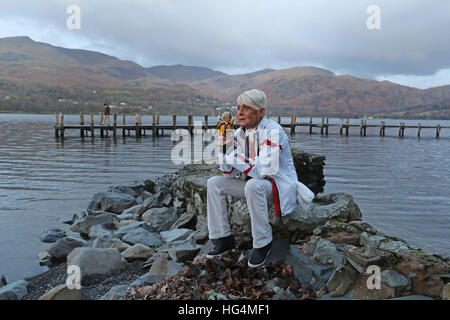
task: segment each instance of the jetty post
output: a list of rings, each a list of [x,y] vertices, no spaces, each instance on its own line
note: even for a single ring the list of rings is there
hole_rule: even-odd
[[[418,134],[417,134],[420,139],[421,126],[421,123],[419,123],[418,126]]]
[[[113,118],[113,137],[116,138],[117,121],[117,113],[114,113]]]
[[[61,138],[64,138],[64,116],[61,112],[60,114],[60,118],[59,122],[60,128],[60,134]]]
[[[59,135],[59,128],[58,130],[59,122],[58,115],[55,111],[54,115],[55,127],[55,137],[58,137]]]
[[[327,137],[328,135],[329,122],[329,118],[327,116],[326,120],[326,124],[325,131]]]
[[[84,127],[84,116],[83,112],[80,112],[80,126]],[[80,137],[84,137],[84,128],[81,128],[80,131]]]
[[[295,135],[295,130],[296,118],[293,114],[291,117],[291,126],[290,130],[291,128],[290,132],[291,130],[291,135]]]
[[[324,117],[322,117],[321,120],[321,130],[320,131],[321,135],[323,135],[324,127]]]
[[[436,138],[439,138],[440,136],[440,132],[441,128],[439,124],[437,124],[436,129]]]
[[[176,129],[176,121],[177,115],[172,115],[173,121],[173,131],[177,130]]]
[[[346,136],[348,136],[349,132],[349,118],[347,118],[346,121]]]
[[[156,120],[156,114],[152,114],[152,136],[154,139],[157,135]]]
[[[192,136],[193,132],[193,115],[191,114],[189,115],[188,116],[188,130],[191,136]]]
[[[313,125],[312,121],[312,117],[310,117],[309,124],[309,133],[312,134],[312,129]]]
[[[94,138],[94,116],[91,112],[90,117],[90,125],[91,137]]]
[[[122,116],[122,126],[123,124],[122,129],[122,136],[125,136],[125,129],[126,121],[126,117],[125,112]]]
[[[204,116],[205,124],[205,131],[208,130],[208,115],[206,115]]]
[[[343,118],[340,118],[340,130],[339,130],[341,137],[343,133]]]

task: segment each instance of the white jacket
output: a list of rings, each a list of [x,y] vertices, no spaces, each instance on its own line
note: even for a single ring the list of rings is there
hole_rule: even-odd
[[[314,193],[304,185],[298,181],[296,171],[294,166],[288,137],[280,125],[274,121],[263,118],[255,129],[249,130],[242,128],[237,129],[234,134],[234,141],[232,147],[228,148],[227,155],[219,152],[220,169],[223,174],[232,178],[245,179],[248,177],[260,179],[266,179],[272,182],[276,214],[284,216],[290,214],[298,204],[304,209],[308,208],[314,197]],[[255,156],[254,160],[251,155]]]

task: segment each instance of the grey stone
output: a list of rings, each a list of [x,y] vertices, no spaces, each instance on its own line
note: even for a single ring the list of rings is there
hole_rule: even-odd
[[[136,205],[127,209],[122,212],[122,215],[127,215],[131,214],[131,216],[136,216],[134,215],[141,216],[146,210],[146,208],[144,204],[138,204],[140,205]]]
[[[100,298],[100,300],[125,300],[125,294],[127,290],[130,286],[128,285],[118,285],[111,288],[111,289]]]
[[[185,228],[189,229],[193,229],[195,228],[196,220],[196,216],[194,211],[189,211],[191,212],[186,212],[181,215],[179,219],[175,221],[173,225],[169,228],[172,229]]]
[[[343,266],[336,270],[328,281],[327,284],[327,288],[329,292],[331,297],[340,297],[345,295],[348,290],[354,282],[356,277],[356,273],[351,267]]]
[[[162,243],[159,238],[157,234],[153,233],[150,232],[142,228],[141,228],[131,231],[123,236],[122,240],[129,243],[133,244],[137,244],[140,243],[145,245],[149,247],[157,247],[162,245]]]
[[[113,224],[108,223],[104,224],[98,224],[91,227],[90,226],[88,236],[90,239],[103,238],[113,238],[113,234],[115,229],[115,225]]]
[[[358,221],[351,221],[350,224],[354,226],[358,229],[363,232],[371,233],[372,234],[376,234],[377,232],[377,230],[372,226],[366,222],[356,220]]]
[[[134,216],[132,216],[134,215],[130,213],[128,214],[124,214],[116,215],[117,219],[121,220],[119,221],[126,220],[132,220]]]
[[[169,208],[164,207],[160,208],[153,208],[146,211],[141,217],[143,221],[149,222],[156,227],[158,231],[165,230],[169,229],[172,225],[178,218],[176,214],[176,210],[173,208]]]
[[[148,273],[148,275],[152,275],[161,276],[161,275],[168,276],[172,276],[176,275],[179,271],[186,269],[186,267],[181,263],[171,260],[169,260],[166,254],[162,254],[154,261]]]
[[[337,268],[341,267],[346,264],[346,259],[344,255],[338,250],[334,244],[325,239],[321,238],[315,243],[314,252],[311,259],[322,264],[326,264],[328,265],[333,264]]]
[[[122,239],[124,235],[133,231],[139,230],[142,229],[152,232],[155,230],[152,225],[146,222],[142,221],[135,221],[135,220],[130,223],[126,225],[120,227],[114,232],[114,236],[120,239]]]
[[[154,253],[154,251],[148,247],[142,244],[139,243],[132,246],[121,253],[124,258],[128,261],[139,260],[145,260],[152,256]]]
[[[89,232],[89,230],[92,226],[100,224],[116,224],[120,221],[112,214],[99,214],[101,215],[93,216],[87,216],[84,218],[78,221],[70,227],[71,231],[80,233],[84,235],[88,236]]]
[[[130,284],[130,286],[148,286],[157,283],[166,277],[166,275],[151,275],[147,273],[137,279]]]
[[[70,289],[65,285],[67,284],[62,284],[53,288],[40,297],[39,300],[81,300],[82,293],[81,289],[78,289],[74,288]]]
[[[60,239],[65,237],[66,236],[66,232],[65,231],[58,228],[51,228],[49,229],[44,229],[42,234],[40,238],[42,242],[47,243],[53,243]]]
[[[107,189],[107,192],[122,194],[126,194],[134,198],[138,196],[139,194],[139,192],[130,186],[112,186]]]
[[[122,270],[128,266],[127,261],[123,258],[118,250],[113,248],[103,249],[83,247],[84,248],[76,248],[67,256],[67,266],[75,265],[80,268],[81,276],[81,283],[87,280],[104,276],[108,276],[119,273]]]
[[[0,288],[0,300],[21,300],[27,293],[28,282],[24,280],[20,280],[6,285]]]
[[[366,231],[360,234],[360,244],[369,248],[378,248],[379,245],[381,241],[386,239],[385,237],[381,236],[369,236]]]
[[[50,246],[51,247],[47,250],[50,255],[51,255],[52,259],[57,260],[65,260],[66,258],[75,248],[84,246],[86,244],[83,240],[74,238],[72,237],[66,237],[61,239],[60,239],[56,242]]]
[[[164,242],[169,243],[180,240],[184,240],[186,239],[192,234],[193,230],[187,229],[173,229],[175,230],[163,231],[160,234],[160,235]]]
[[[299,283],[309,289],[316,290],[326,290],[326,284],[335,270],[329,267],[316,264],[312,261],[304,254],[300,250],[300,248],[296,245],[291,245],[290,248],[289,254],[286,259],[286,262],[292,266],[293,272]]]
[[[120,252],[124,251],[130,247],[130,245],[124,242],[119,239],[113,238],[98,238],[93,241],[92,247],[95,248],[104,248],[102,249],[111,248],[115,248],[119,250],[119,252]]]
[[[213,290],[210,290],[205,292],[205,296],[207,300],[229,300],[227,296],[219,292],[217,292]]]
[[[171,247],[167,250],[170,256],[173,260],[182,262],[194,259],[196,255],[200,252],[201,248],[202,247],[189,241],[176,241],[171,243]]]
[[[91,212],[99,210],[104,211],[121,214],[125,210],[129,208],[138,204],[134,197],[130,194],[111,191],[104,192],[98,193],[94,195],[86,210],[90,213]]]
[[[203,230],[197,230],[193,232],[185,239],[188,240],[193,241],[196,243],[203,242],[207,240],[209,235],[207,231]]]
[[[381,243],[379,246],[380,249],[388,251],[392,253],[397,253],[401,252],[406,253],[411,251],[406,243],[405,243],[401,241],[390,241],[386,243]]]
[[[390,287],[400,292],[405,290],[409,290],[411,287],[411,280],[407,277],[400,273],[394,270],[385,270],[381,272],[381,281]]]
[[[296,300],[298,299],[297,296],[290,291],[288,290],[284,290],[278,287],[274,287],[273,292],[274,290],[275,294],[272,299],[275,300]]]

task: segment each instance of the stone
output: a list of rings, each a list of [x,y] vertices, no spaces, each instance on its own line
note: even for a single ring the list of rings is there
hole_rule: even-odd
[[[273,292],[274,290],[275,294],[272,298],[274,300],[298,300],[298,297],[293,293],[291,291],[282,289],[278,287],[274,287]]]
[[[381,243],[379,246],[380,249],[388,251],[395,254],[401,252],[409,252],[411,251],[407,244],[401,241],[389,241],[386,243]]]
[[[1,273],[0,280],[0,288],[7,285],[7,281],[6,277],[2,274]]]
[[[137,243],[143,244],[149,247],[158,247],[162,245],[163,244],[156,233],[152,233],[142,228],[140,228],[135,230],[131,231],[123,236],[122,240],[131,244],[139,244]]]
[[[153,208],[146,211],[141,217],[143,221],[149,222],[156,227],[158,231],[165,230],[169,229],[172,225],[178,218],[176,214],[176,210],[173,208],[169,208],[164,207],[160,208]]]
[[[98,238],[94,240],[92,247],[95,248],[104,248],[102,249],[111,248],[115,248],[119,250],[119,252],[122,252],[131,247],[129,244],[127,244],[119,239],[113,238]]]
[[[186,239],[192,234],[193,230],[187,229],[173,229],[175,230],[163,231],[160,234],[160,235],[164,242],[169,243],[179,240],[184,240]]]
[[[152,256],[154,253],[154,251],[148,247],[142,244],[139,243],[132,246],[121,253],[124,258],[128,261],[139,260],[145,260]]]
[[[97,210],[105,211],[113,213],[120,214],[125,210],[138,204],[134,197],[132,195],[125,193],[110,191],[98,193],[94,195],[86,210],[90,213]]]
[[[450,283],[448,283],[443,287],[442,294],[442,299],[445,300],[450,300]]]
[[[115,229],[115,225],[113,224],[108,223],[104,224],[98,224],[93,226],[89,228],[88,236],[90,239],[103,238],[113,238],[113,234]]]
[[[381,241],[386,239],[385,237],[381,236],[369,236],[366,231],[360,234],[360,245],[370,248],[374,248],[374,249],[378,248],[379,245]]]
[[[377,232],[377,230],[372,226],[366,222],[362,221],[351,221],[350,224],[360,230],[360,231],[372,234],[376,234]]]
[[[118,221],[127,220],[133,220],[133,216],[134,218],[133,214],[129,213],[131,214],[124,214],[116,215],[116,218],[120,220]]]
[[[47,260],[52,258],[52,256],[48,251],[44,251],[40,253],[39,254],[38,256],[40,260]]]
[[[50,246],[50,247],[47,251],[51,256],[53,260],[57,260],[61,261],[66,259],[66,258],[74,249],[78,247],[82,247],[86,244],[83,240],[74,238],[72,237],[66,237],[61,239],[60,239],[56,242]]]
[[[364,248],[355,247],[350,245],[346,245],[344,249],[344,253],[346,257],[366,269],[370,265],[382,265],[383,257],[377,254],[377,252],[372,250],[368,250]]]
[[[142,205],[136,205],[127,209],[122,212],[122,215],[129,215],[136,216],[134,215],[141,216],[146,210],[146,208],[144,204],[140,204]]]
[[[354,300],[352,299],[354,292],[353,288],[352,290],[349,290],[344,296],[336,297],[332,297],[329,293],[324,295],[317,299],[318,300]]]
[[[394,270],[389,269],[381,272],[381,281],[390,287],[395,289],[398,292],[400,292],[411,289],[411,281],[409,278]]]
[[[185,239],[187,240],[191,240],[195,242],[196,243],[202,243],[208,240],[209,235],[207,231],[203,230],[197,230],[193,232]]]
[[[292,150],[293,160],[297,175],[298,180],[307,186],[316,195],[324,192],[325,180],[323,171],[325,164],[325,156],[320,156],[313,154],[307,153],[303,151],[299,150]]]
[[[65,231],[58,228],[51,228],[49,229],[44,229],[42,234],[40,238],[41,241],[45,243],[53,243],[60,239],[65,237],[66,236],[66,232]]]
[[[313,260],[322,264],[329,264],[327,265],[333,264],[335,268],[339,268],[346,264],[346,260],[345,255],[338,251],[335,245],[328,241],[322,238],[321,238],[313,242],[310,249],[308,245],[308,253],[313,251],[312,258]]]
[[[21,300],[27,293],[28,282],[24,280],[20,280],[6,285],[2,287],[0,287],[0,300]]]
[[[179,219],[175,221],[173,225],[170,228],[171,230],[176,229],[183,228],[190,229],[194,229],[197,221],[196,216],[194,211],[189,211],[191,212],[186,212],[181,215]]]
[[[205,292],[205,296],[207,300],[229,300],[227,296],[219,292],[217,292],[213,290],[210,290]]]
[[[171,247],[168,250],[169,255],[173,260],[182,262],[186,261],[193,260],[198,253],[200,252],[201,248],[202,247],[189,241],[175,241],[171,243]]]
[[[77,232],[84,235],[88,236],[89,232],[89,230],[92,226],[100,224],[118,224],[119,220],[112,214],[99,214],[101,215],[93,216],[87,216],[84,218],[78,221],[70,227],[70,231]]]
[[[100,300],[125,300],[125,294],[127,290],[129,287],[129,285],[118,285],[111,288],[111,289],[100,298]]]
[[[120,194],[126,194],[134,198],[136,198],[138,195],[139,197],[140,192],[136,190],[137,189],[130,186],[110,186],[112,187],[108,187],[107,192],[115,193]]]
[[[391,298],[395,296],[395,290],[381,282],[379,290],[378,288],[369,289],[367,283],[368,277],[362,274],[358,273],[357,277],[355,281],[353,299],[368,300],[382,300]]]
[[[356,273],[351,267],[343,266],[336,270],[328,281],[326,286],[328,290],[331,297],[341,297],[345,295],[348,290],[352,285],[356,278]]]
[[[137,221],[133,220],[125,225],[119,227],[114,233],[114,237],[121,239],[128,233],[142,229],[152,232],[155,230],[152,225],[146,222],[142,221]]]
[[[67,266],[75,265],[80,268],[81,276],[81,284],[94,278],[99,278],[105,276],[110,276],[118,273],[122,270],[127,267],[128,264],[117,249],[110,248],[106,249],[92,248],[85,247],[81,248],[76,248],[67,256]]]
[[[51,289],[39,298],[39,300],[81,300],[82,293],[82,289],[75,289],[77,288],[70,289],[65,285],[67,284],[61,284]]]
[[[307,288],[315,291],[322,290],[326,290],[326,284],[334,272],[334,268],[329,267],[316,264],[307,256],[301,252],[300,248],[296,245],[291,245],[288,256],[286,258],[286,262],[291,265],[294,275],[301,285]]]
[[[175,276],[179,271],[184,270],[187,268],[181,263],[171,260],[169,260],[166,254],[162,254],[154,261],[148,273],[148,275],[159,276],[163,275],[164,276]]]
[[[130,284],[130,286],[148,286],[157,283],[166,277],[166,275],[151,275],[147,273],[137,279]]]
[[[360,234],[352,234],[345,232],[337,232],[339,233],[332,234],[325,237],[325,239],[333,243],[337,244],[337,243],[354,245],[355,246],[359,245],[360,238]]]

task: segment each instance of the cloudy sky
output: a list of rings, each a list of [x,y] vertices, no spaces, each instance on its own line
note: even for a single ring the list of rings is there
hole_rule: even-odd
[[[19,36],[26,35],[37,41],[70,48],[78,48],[99,51],[123,59],[132,60],[144,66],[181,64],[207,67],[231,74],[250,72],[265,68],[281,69],[297,66],[315,66],[327,69],[339,74],[350,74],[355,76],[380,80],[388,80],[410,86],[426,88],[450,83],[450,0],[225,0],[0,0],[0,37]],[[72,4],[80,8],[80,29],[68,29],[67,20],[74,22],[67,10]],[[379,7],[379,13],[370,9],[372,5]],[[372,29],[378,25],[381,29]]]

